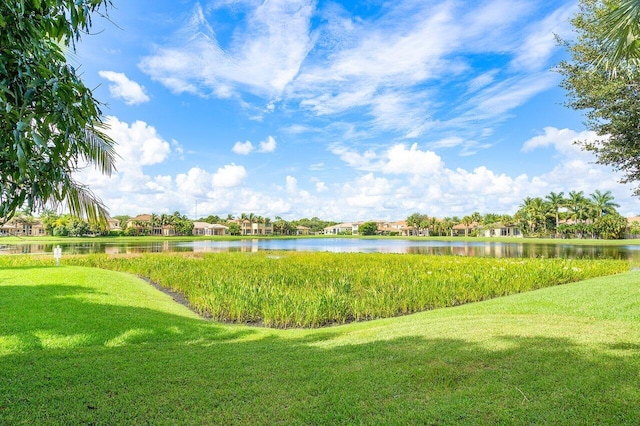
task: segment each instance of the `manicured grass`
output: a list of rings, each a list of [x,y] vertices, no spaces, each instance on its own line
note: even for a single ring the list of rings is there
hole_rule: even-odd
[[[122,256],[93,255],[69,258],[66,263],[123,271],[148,278],[164,287],[183,294],[198,311],[221,321],[259,324],[274,327],[310,327],[397,316],[431,309],[457,305],[535,289],[629,270],[629,262],[612,260],[528,259],[507,259],[443,256],[348,253],[259,252],[255,253],[217,253],[202,255],[171,253]]]
[[[482,302],[400,317],[312,330],[282,330],[218,324],[201,319],[143,281],[122,273],[81,267],[20,266],[3,258],[0,262],[0,424],[538,424],[640,424],[640,274],[635,272],[584,281]]]

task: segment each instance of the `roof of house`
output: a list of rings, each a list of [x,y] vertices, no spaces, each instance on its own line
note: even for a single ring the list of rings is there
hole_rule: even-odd
[[[468,225],[466,225],[461,223],[453,226],[453,230],[458,230],[473,229],[479,226],[478,222],[474,222]]]
[[[142,221],[150,221],[152,217],[152,215],[150,214],[141,214],[129,219],[129,221],[135,221],[133,220]]]
[[[212,224],[205,222],[193,222],[194,226],[194,230],[195,228],[210,229],[228,229],[228,227],[224,225],[220,224]]]

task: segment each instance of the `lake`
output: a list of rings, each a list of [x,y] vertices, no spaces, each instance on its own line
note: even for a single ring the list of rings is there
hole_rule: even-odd
[[[157,252],[251,252],[279,250],[300,251],[351,252],[376,253],[405,253],[431,255],[483,256],[516,258],[539,257],[582,258],[606,258],[640,260],[640,246],[634,245],[611,246],[589,245],[573,245],[569,242],[556,244],[450,241],[387,239],[300,238],[296,239],[249,239],[226,241],[209,240],[185,241],[164,240],[137,242],[91,242],[59,243],[64,254],[78,254],[101,253],[115,254]],[[53,248],[59,244],[45,243],[3,244],[0,239],[0,254],[53,254]]]

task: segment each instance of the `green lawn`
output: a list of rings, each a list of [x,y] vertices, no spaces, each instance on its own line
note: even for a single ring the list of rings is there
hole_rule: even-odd
[[[201,319],[143,281],[121,273],[82,267],[6,266],[0,269],[0,424],[502,424],[640,424],[640,272],[594,279],[482,302],[394,318],[312,330],[281,330],[225,325]]]

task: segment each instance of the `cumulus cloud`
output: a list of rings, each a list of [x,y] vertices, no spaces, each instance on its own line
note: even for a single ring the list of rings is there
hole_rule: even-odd
[[[213,186],[226,188],[235,187],[241,185],[247,176],[248,175],[244,167],[239,165],[232,164],[221,167],[217,171],[213,176]]]
[[[378,153],[372,150],[368,150],[361,154],[355,151],[339,145],[332,146],[332,152],[337,155],[348,164],[356,169],[368,171],[378,171],[387,174],[405,174],[430,175],[439,172],[443,165],[441,158],[432,151],[424,151],[419,149],[416,142],[407,149],[406,145],[402,144],[396,144],[381,153]]]
[[[118,167],[125,163],[126,167],[135,166],[146,166],[161,163],[167,159],[171,151],[171,145],[158,134],[156,128],[139,119],[130,125],[112,116],[107,116],[105,122],[108,127],[107,133],[113,140],[117,142],[116,150],[120,157]]]
[[[270,153],[275,151],[277,145],[275,139],[271,136],[269,136],[266,141],[264,141],[260,142],[260,147],[259,151],[263,153]]]
[[[588,140],[597,137],[591,132],[576,132],[571,130],[546,127],[543,134],[532,138],[524,143],[522,151],[529,152],[535,149],[552,148],[558,159],[549,171],[536,175],[498,173],[482,164],[472,169],[447,167],[441,158],[430,151],[419,149],[415,144],[409,147],[398,143],[388,150],[367,150],[363,152],[334,145],[332,152],[350,167],[368,173],[342,185],[339,190],[331,193],[338,199],[343,199],[353,215],[369,208],[368,218],[377,211],[377,217],[387,217],[401,211],[400,216],[416,210],[439,217],[468,214],[474,211],[504,213],[514,213],[526,196],[544,196],[550,192],[581,190],[590,193],[596,189],[611,190],[619,203],[636,207],[620,209],[623,214],[630,214],[640,208],[640,202],[630,197],[629,187],[618,184],[619,178],[609,168],[594,164],[594,158],[590,153],[581,151],[573,142],[577,140]],[[340,211],[336,203],[335,210]]]
[[[233,152],[240,155],[247,155],[256,150],[255,146],[249,141],[243,142],[238,141],[234,145],[232,149]],[[271,153],[276,150],[277,144],[275,138],[271,136],[268,136],[267,140],[259,143],[259,147],[256,152],[265,153]]]
[[[291,176],[286,176],[286,188],[287,192],[295,194],[298,190],[297,184],[297,180],[295,177]]]
[[[567,128],[561,129],[553,127],[545,127],[543,134],[534,137],[526,141],[522,147],[522,152],[529,152],[538,148],[552,147],[560,153],[567,156],[576,156],[593,158],[588,152],[583,151],[577,143],[580,142],[593,142],[604,139],[592,131],[587,131],[577,132]]]
[[[254,148],[253,144],[249,141],[243,142],[238,141],[234,145],[232,149],[233,152],[240,155],[247,155],[252,152]]]
[[[190,169],[187,173],[183,173],[176,175],[175,181],[178,190],[184,193],[199,196],[204,196],[207,192],[211,190],[212,180],[213,177],[206,171],[196,166]]]
[[[147,102],[151,99],[149,97],[145,92],[143,87],[136,82],[132,81],[123,73],[119,73],[111,71],[99,71],[100,77],[105,78],[113,84],[109,84],[109,91],[111,96],[123,100],[128,105],[135,105]]]

